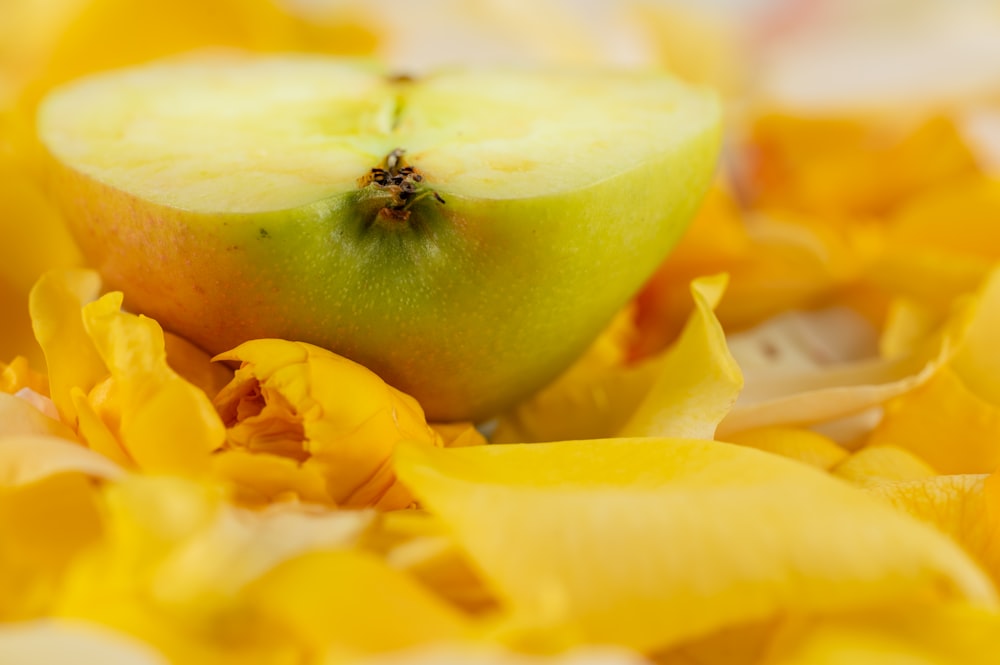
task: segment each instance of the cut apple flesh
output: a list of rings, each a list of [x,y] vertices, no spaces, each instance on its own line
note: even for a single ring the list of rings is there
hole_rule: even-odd
[[[405,150],[407,159],[443,192],[471,198],[529,198],[581,188],[630,169],[667,151],[702,125],[713,112],[710,97],[692,97],[687,89],[655,75],[587,72],[549,74],[512,71],[457,71],[429,76],[418,85],[393,80],[377,72],[328,60],[268,60],[235,66],[230,62],[180,62],[81,83],[45,105],[40,128],[56,158],[85,174],[150,202],[200,212],[253,212],[289,209],[320,201],[356,188],[357,179],[397,147]]]
[[[654,269],[679,236],[711,177],[718,140],[719,112],[714,98],[654,72],[471,70],[444,71],[414,81],[397,79],[361,63],[306,56],[255,58],[233,56],[175,60],[84,79],[51,93],[39,111],[38,132],[53,161],[53,187],[82,246],[112,288],[124,289],[127,303],[214,352],[254,337],[289,337],[330,347],[375,369],[391,382],[416,395],[434,419],[486,417],[551,379],[581,350]],[[388,222],[380,233],[369,232],[374,221]]]

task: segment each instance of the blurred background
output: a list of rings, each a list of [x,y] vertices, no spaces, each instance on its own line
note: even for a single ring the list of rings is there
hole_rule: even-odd
[[[691,82],[716,88],[728,104],[728,140],[717,187],[685,242],[639,298],[636,357],[661,349],[673,337],[687,307],[687,279],[721,269],[737,276],[719,315],[728,330],[740,330],[787,309],[844,303],[880,327],[889,299],[902,296],[940,304],[978,283],[981,274],[970,261],[918,262],[919,251],[942,251],[931,227],[949,220],[953,206],[923,227],[912,221],[914,201],[958,187],[977,188],[1000,167],[1000,3],[995,0],[617,0],[379,0],[0,0],[0,317],[0,360],[23,354],[41,368],[28,323],[26,293],[47,268],[78,264],[81,258],[46,199],[35,169],[32,118],[37,101],[53,86],[89,72],[133,64],[196,48],[237,48],[255,51],[308,51],[380,58],[402,73],[416,74],[443,63],[487,62],[592,64],[665,67]],[[1000,197],[987,187],[973,213],[990,223],[1000,211]],[[978,256],[995,249],[967,241],[953,251]],[[946,242],[961,244],[953,228]]]

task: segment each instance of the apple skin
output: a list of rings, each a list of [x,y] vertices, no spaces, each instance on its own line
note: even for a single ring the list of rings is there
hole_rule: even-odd
[[[443,192],[444,205],[428,198],[416,203],[412,213],[419,223],[372,224],[356,191],[291,210],[245,214],[198,213],[154,204],[99,182],[48,157],[51,187],[85,256],[101,273],[108,288],[124,291],[126,308],[145,314],[212,353],[221,353],[253,338],[281,338],[307,342],[335,351],[372,369],[390,384],[416,397],[431,421],[483,420],[499,413],[552,380],[578,356],[659,265],[686,228],[711,181],[720,140],[718,121],[709,130],[692,136],[669,155],[572,192],[524,199],[470,200]]]

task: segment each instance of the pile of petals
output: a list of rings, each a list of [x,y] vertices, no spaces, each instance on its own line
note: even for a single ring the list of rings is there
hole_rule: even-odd
[[[573,366],[546,388],[489,423],[428,423],[418,402],[351,360],[296,340],[256,339],[213,358],[146,317],[122,310],[122,294],[103,291],[98,273],[86,267],[36,182],[23,113],[45,86],[78,73],[206,42],[262,49],[311,48],[337,34],[344,51],[366,51],[379,36],[351,15],[310,23],[265,0],[225,4],[239,22],[197,18],[200,2],[150,3],[150,38],[81,59],[82,47],[127,24],[126,1],[87,2],[74,31],[4,42],[21,56],[47,52],[24,82],[0,67],[0,162],[0,349],[9,354],[0,361],[0,663],[331,665],[815,665],[847,663],[1000,663],[1000,247],[1000,180],[952,107],[911,114],[905,123],[883,113],[806,115],[760,105],[741,109],[719,179],[682,242],[645,287]]]

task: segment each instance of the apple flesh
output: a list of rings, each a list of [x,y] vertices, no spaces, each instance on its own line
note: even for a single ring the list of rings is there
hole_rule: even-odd
[[[662,73],[571,70],[454,69],[413,80],[390,77],[368,64],[310,56],[215,56],[174,60],[85,78],[53,91],[40,106],[37,130],[51,162],[52,188],[83,250],[111,288],[125,291],[126,305],[214,353],[254,338],[277,337],[316,343],[362,363],[418,399],[431,419],[486,419],[550,381],[572,361],[656,268],[680,236],[708,186],[718,151],[720,112],[714,95],[687,87]]]

